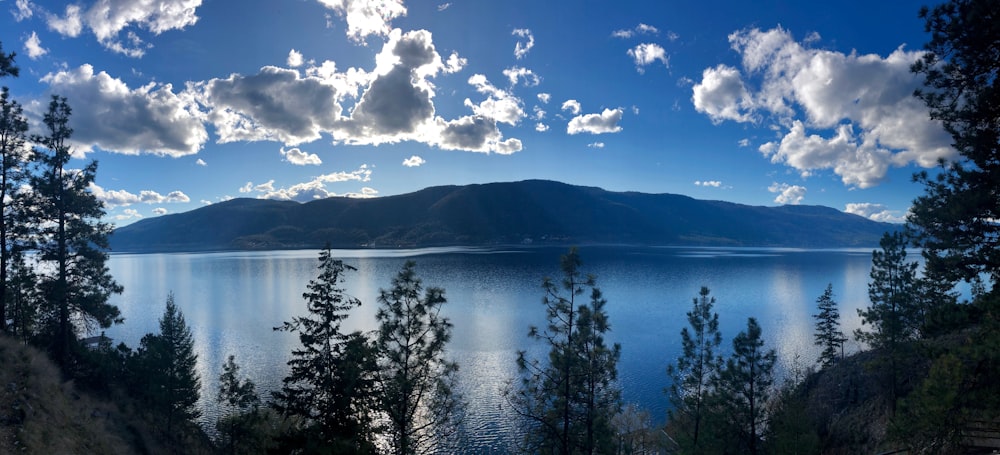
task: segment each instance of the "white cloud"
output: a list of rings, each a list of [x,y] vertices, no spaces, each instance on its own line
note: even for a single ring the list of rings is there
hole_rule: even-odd
[[[906,220],[906,214],[899,211],[891,210],[885,205],[873,203],[847,203],[844,212],[858,215],[875,221],[893,223],[904,223]]]
[[[624,111],[620,108],[614,109],[606,109],[600,114],[595,113],[577,116],[570,120],[567,129],[568,134],[588,133],[592,134],[613,133],[621,131],[621,127],[618,124],[622,117]]]
[[[523,80],[523,85],[530,87],[539,85],[542,79],[530,69],[516,66],[503,70],[503,74],[508,77],[511,86],[516,86],[519,80]]]
[[[750,141],[748,138],[744,138],[738,141],[739,148],[740,147],[747,147],[750,145]]]
[[[538,120],[543,120],[546,116],[547,114],[545,110],[538,106],[534,106],[533,109],[534,114],[533,119]]]
[[[708,115],[713,123],[718,124],[725,120],[731,120],[739,122],[748,122],[753,118],[748,111],[752,106],[752,101],[737,69],[724,65],[719,65],[714,68],[704,69],[702,77],[702,81],[694,85],[693,89],[692,101],[697,111]]]
[[[514,53],[517,59],[523,58],[530,50],[534,45],[534,39],[533,35],[529,29],[513,29],[512,35],[528,39],[525,41],[518,40],[516,44]]]
[[[493,86],[482,74],[477,74],[469,78],[468,83],[476,87],[477,92],[488,95],[487,99],[478,104],[474,104],[470,99],[465,99],[465,105],[471,108],[476,115],[493,119],[498,122],[515,125],[526,116],[521,104],[521,100],[508,91],[503,90]]]
[[[444,72],[449,73],[455,73],[461,71],[467,64],[467,59],[465,58],[459,57],[457,53],[453,52],[446,61],[445,65]]]
[[[623,29],[612,32],[612,36],[618,38],[630,38],[638,34],[650,34],[655,35],[659,33],[659,29],[653,26],[641,23],[632,29]]]
[[[596,148],[600,149],[605,147],[605,143],[601,142],[595,142],[587,144],[587,147],[592,148]]]
[[[782,133],[781,140],[764,144],[760,150],[774,162],[784,164],[806,175],[825,169],[833,170],[847,186],[865,188],[877,185],[884,177],[889,167],[913,164],[932,168],[940,158],[948,159],[955,155],[948,136],[939,122],[930,119],[926,106],[911,93],[921,86],[921,77],[910,72],[910,67],[923,53],[898,49],[884,57],[873,54],[844,53],[806,47],[818,38],[812,34],[800,43],[782,28],[770,30],[748,29],[735,32],[729,36],[730,45],[741,57],[743,72],[733,67],[722,65],[704,70],[702,82],[694,86],[692,99],[697,110],[707,115],[716,123],[726,120],[760,123]]]
[[[801,186],[784,183],[779,184],[775,182],[767,188],[770,193],[778,193],[773,202],[784,205],[796,205],[801,203],[805,196],[807,189]]]
[[[204,160],[199,158],[199,159],[196,160],[196,164],[200,166],[207,166],[207,164]]]
[[[416,155],[414,155],[409,158],[404,160],[402,163],[403,166],[410,167],[418,167],[426,163],[424,159]]]
[[[160,216],[164,215],[168,213],[168,210],[164,208],[160,207],[153,209],[153,213],[156,215]]]
[[[406,15],[407,11],[401,0],[318,0],[321,4],[335,11],[337,15],[345,19],[348,25],[346,33],[348,37],[357,42],[363,43],[366,37],[370,35],[385,36],[389,35],[392,29],[390,22],[394,19]]]
[[[28,57],[34,60],[48,53],[48,50],[42,47],[36,32],[33,31],[29,37],[25,40],[24,46],[27,53]]]
[[[535,124],[535,130],[538,132],[544,132],[549,130],[549,126],[543,123],[539,122]]]
[[[133,219],[142,218],[142,216],[137,210],[133,209],[124,209],[121,214],[115,215],[114,218],[117,221],[123,221]]]
[[[96,0],[86,11],[79,4],[72,4],[66,7],[64,16],[46,13],[46,20],[49,28],[65,36],[76,37],[87,27],[105,48],[131,57],[141,57],[151,45],[147,44],[136,34],[135,30],[144,30],[156,35],[171,30],[180,30],[199,21],[195,11],[201,6],[201,0]],[[124,39],[119,35],[126,30]]]
[[[627,51],[628,55],[632,57],[639,73],[643,73],[645,69],[644,67],[659,61],[666,67],[669,67],[669,60],[663,47],[653,43],[643,43]]]
[[[368,182],[372,172],[368,165],[362,164],[357,170],[346,172],[338,172],[317,176],[310,180],[287,187],[275,187],[273,179],[263,184],[255,185],[250,181],[238,190],[242,193],[256,192],[259,199],[292,200],[302,202],[336,196],[357,197],[374,197],[379,192],[365,186],[358,192],[352,192],[340,194],[327,190],[327,184],[351,181]]]
[[[577,100],[571,99],[564,102],[561,107],[561,110],[565,111],[569,111],[571,114],[576,115],[581,112],[581,104]]]
[[[20,22],[33,16],[33,6],[29,0],[16,0],[15,4],[17,9],[12,12],[16,21]]]
[[[701,186],[718,188],[722,187],[722,182],[717,180],[710,180],[708,181],[696,181],[693,183],[697,186]]]
[[[85,64],[74,70],[65,70],[44,76],[41,80],[49,85],[49,92],[65,96],[73,109],[69,125],[74,129],[73,142],[86,150],[92,150],[95,146],[104,150],[128,154],[148,153],[175,157],[196,154],[209,137],[202,121],[202,116],[192,95],[186,92],[174,94],[172,85],[152,83],[131,90],[121,79],[113,78],[104,71],[95,74],[92,65]]]
[[[190,198],[181,191],[171,191],[167,195],[163,195],[155,191],[147,190],[143,190],[137,195],[124,190],[106,190],[91,182],[89,189],[99,201],[103,202],[108,208],[112,208],[120,206],[129,206],[133,204],[143,203],[150,204],[173,203],[185,203],[190,202]]]
[[[289,67],[296,68],[303,65],[303,55],[299,52],[294,49],[291,49],[288,54],[286,62]]]
[[[452,5],[453,4],[449,2],[447,3],[440,4],[437,6],[437,10],[440,12],[445,10],[451,7]]]
[[[539,93],[536,95],[538,100],[544,104],[548,104],[549,103],[551,99],[551,95],[548,93]]]
[[[322,161],[318,155],[309,153],[301,150],[297,147],[293,147],[287,150],[283,146],[280,150],[281,155],[284,156],[285,160],[295,165],[303,166],[308,165],[318,165],[322,164]]]

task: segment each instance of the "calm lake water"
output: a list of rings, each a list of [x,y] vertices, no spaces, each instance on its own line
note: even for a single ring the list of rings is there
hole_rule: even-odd
[[[867,287],[872,249],[805,250],[789,249],[581,247],[582,271],[594,274],[605,296],[612,328],[609,338],[622,346],[619,374],[624,400],[649,410],[655,422],[663,422],[668,404],[662,389],[668,385],[665,369],[680,354],[680,330],[687,325],[685,316],[701,286],[709,286],[715,299],[726,349],[736,334],[745,328],[747,317],[756,317],[763,329],[767,347],[777,350],[780,370],[814,364],[818,351],[812,341],[815,300],[830,282],[840,305],[843,331],[849,334],[861,324],[855,309],[868,306]],[[108,336],[135,347],[146,332],[156,332],[168,293],[173,292],[196,341],[206,422],[214,422],[217,381],[226,357],[232,353],[263,394],[280,387],[289,354],[298,341],[295,335],[271,330],[283,322],[306,312],[302,294],[307,283],[317,275],[317,250],[288,251],[113,255],[108,265],[125,292],[111,299],[121,310],[126,322],[107,331]],[[455,326],[449,354],[459,363],[462,392],[469,403],[465,427],[469,452],[500,452],[518,437],[512,424],[515,420],[500,391],[516,375],[515,352],[525,349],[541,358],[547,350],[526,337],[529,326],[545,324],[541,284],[544,276],[559,277],[559,258],[567,249],[551,248],[498,249],[445,248],[408,250],[339,250],[334,254],[359,270],[347,276],[347,290],[364,303],[345,322],[344,330],[374,330],[378,290],[387,287],[406,259],[413,259],[425,286],[443,286],[448,300],[444,310]],[[847,351],[858,349],[849,341]]]

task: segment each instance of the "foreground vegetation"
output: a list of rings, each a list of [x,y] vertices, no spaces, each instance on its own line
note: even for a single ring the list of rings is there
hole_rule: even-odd
[[[519,377],[504,394],[523,419],[523,452],[569,454],[674,452],[687,453],[865,453],[903,450],[913,453],[963,453],[997,446],[1000,436],[1000,258],[1000,110],[998,0],[955,0],[921,13],[932,36],[924,58],[912,68],[926,77],[927,90],[916,93],[951,134],[961,159],[942,163],[937,174],[917,174],[927,193],[915,201],[906,233],[886,233],[873,256],[868,307],[858,312],[864,323],[852,336],[871,349],[845,358],[837,308],[831,287],[817,299],[815,343],[823,348],[815,371],[794,372],[782,386],[776,386],[774,351],[765,347],[760,326],[753,317],[725,350],[709,288],[702,288],[687,315],[689,326],[680,333],[683,354],[665,369],[671,381],[666,393],[673,406],[665,428],[655,428],[641,409],[622,405],[616,378],[621,347],[603,341],[612,326],[596,278],[583,274],[581,257],[572,249],[562,260],[562,280],[543,280],[545,327],[529,329],[529,337],[549,347],[546,358],[518,354]],[[444,289],[424,286],[409,262],[378,298],[377,332],[341,333],[340,324],[359,303],[341,287],[349,267],[324,250],[319,256],[319,273],[303,295],[309,313],[276,328],[298,335],[301,346],[291,353],[289,376],[266,404],[231,356],[227,361],[216,398],[225,411],[214,427],[214,441],[196,424],[200,386],[190,328],[169,295],[157,333],[143,337],[138,347],[112,346],[104,336],[83,340],[80,336],[121,321],[107,297],[121,290],[106,269],[108,227],[100,222],[104,210],[88,189],[96,171],[96,162],[80,170],[65,169],[70,156],[67,100],[54,96],[44,117],[45,133],[29,137],[36,147],[28,151],[27,121],[5,88],[0,99],[2,170],[0,337],[0,451],[35,453],[448,453],[462,450],[455,444],[465,405],[453,386],[458,365],[446,358],[452,323],[440,313],[446,301]],[[11,55],[0,53],[0,77],[18,74]],[[972,283],[972,296],[962,302],[952,290],[959,281]],[[921,247],[926,269],[907,259],[907,245]]]

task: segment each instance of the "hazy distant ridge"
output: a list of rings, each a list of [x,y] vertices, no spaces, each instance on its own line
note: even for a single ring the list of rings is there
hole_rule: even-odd
[[[611,243],[615,244],[814,247],[876,246],[882,233],[898,227],[820,206],[760,207],[717,201],[703,201],[680,195],[606,191],[599,188],[575,186],[551,181],[532,180],[519,182],[433,187],[408,194],[370,199],[331,198],[304,203],[251,199],[236,199],[177,214],[142,220],[116,230],[111,239],[113,251],[187,251],[229,249],[268,249],[321,247],[328,241],[333,247],[409,247],[455,245]]]

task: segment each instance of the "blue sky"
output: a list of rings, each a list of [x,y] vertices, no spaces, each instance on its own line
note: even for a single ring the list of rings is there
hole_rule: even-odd
[[[108,220],[120,225],[239,197],[309,200],[328,196],[378,197],[411,192],[427,186],[546,179],[613,190],[670,193],[756,205],[820,204],[884,221],[900,221],[922,188],[910,182],[912,174],[954,154],[948,137],[912,93],[921,81],[907,70],[927,39],[917,13],[922,2],[676,1],[496,1],[404,2],[400,0],[82,0],[78,2],[0,0],[0,39],[6,51],[16,51],[21,77],[2,79],[37,125],[51,93],[66,96],[72,109],[75,155],[100,162],[94,191],[108,206]]]

